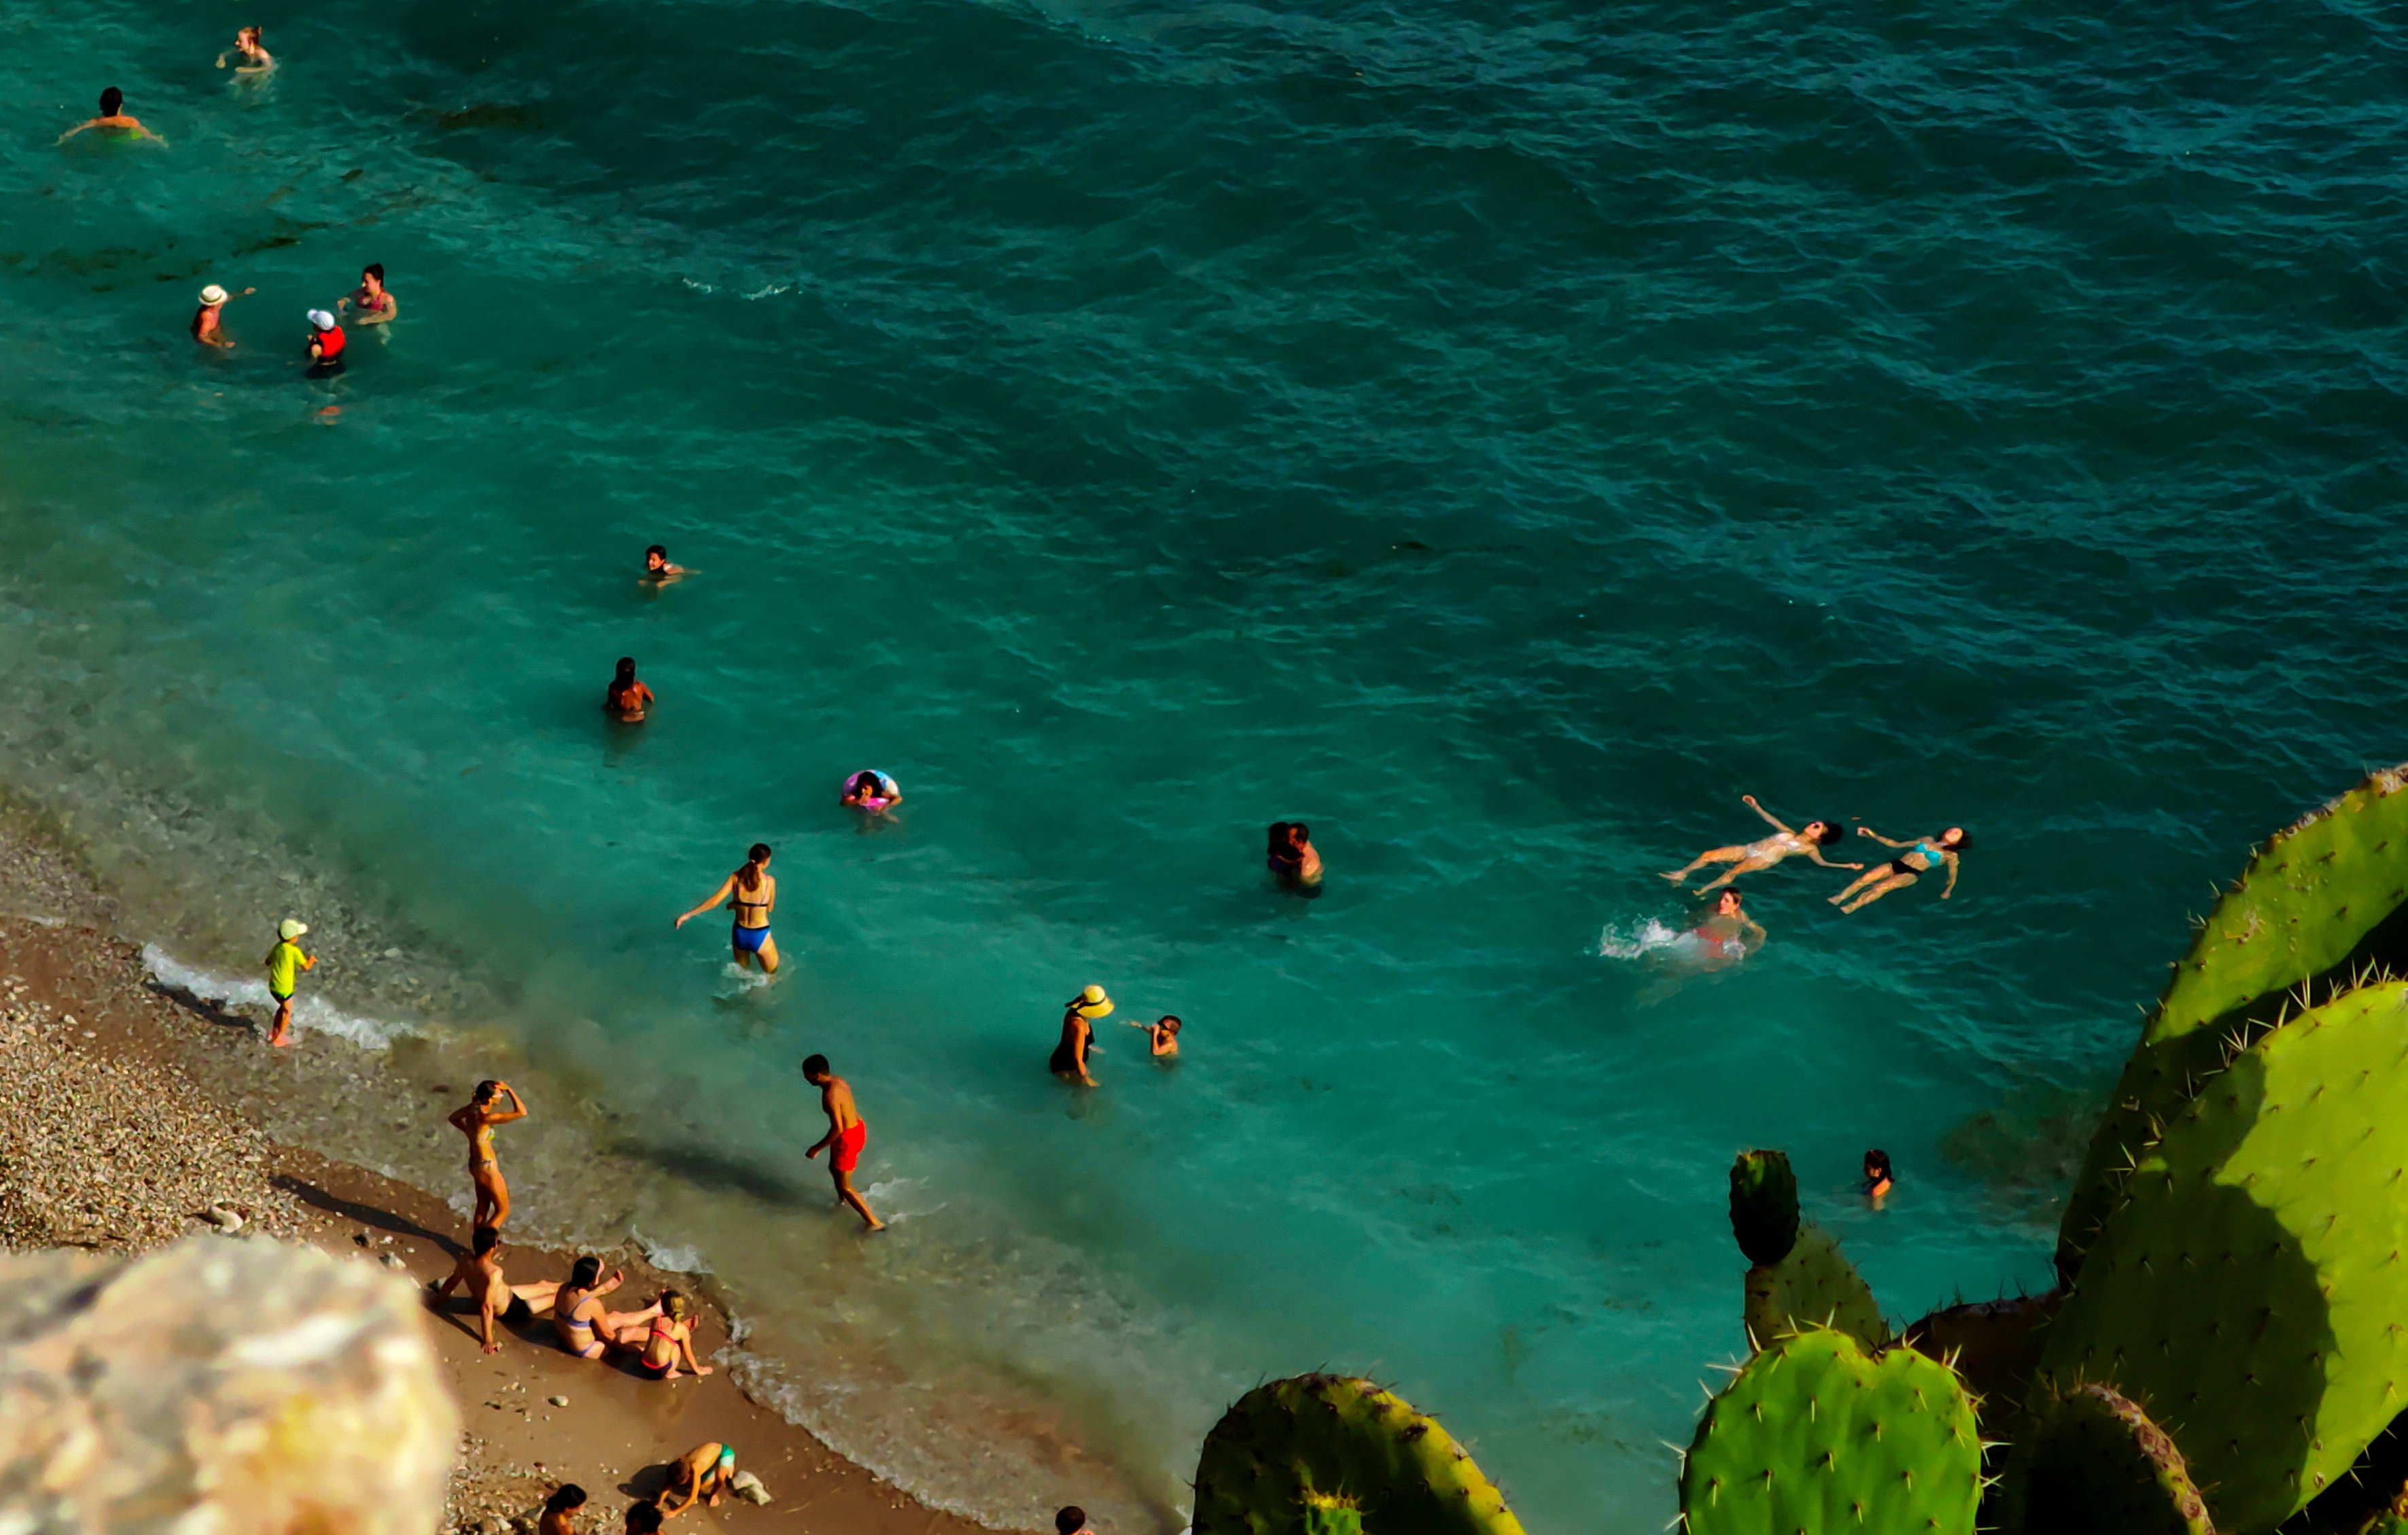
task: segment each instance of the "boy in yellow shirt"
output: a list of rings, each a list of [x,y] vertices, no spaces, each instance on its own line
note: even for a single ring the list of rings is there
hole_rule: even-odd
[[[279,1005],[268,1044],[280,1047],[289,1045],[294,996],[297,983],[297,973],[314,968],[314,957],[305,954],[294,940],[309,931],[305,924],[287,918],[279,925],[279,942],[272,948],[265,959],[269,990]]]

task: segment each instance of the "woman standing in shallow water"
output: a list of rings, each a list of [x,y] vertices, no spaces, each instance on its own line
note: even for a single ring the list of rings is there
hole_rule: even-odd
[[[773,854],[767,843],[754,843],[749,851],[747,863],[730,875],[709,899],[676,919],[678,928],[693,918],[724,903],[735,912],[731,936],[734,961],[739,968],[756,959],[765,974],[774,974],[780,962],[768,921],[776,901],[776,881],[765,872]]]
[[[452,1114],[448,1122],[468,1140],[468,1173],[477,1198],[471,1226],[500,1227],[509,1210],[509,1191],[499,1170],[490,1133],[494,1126],[525,1118],[528,1111],[513,1088],[495,1079],[480,1083],[469,1103]],[[509,1101],[508,1112],[497,1108],[504,1097]]]

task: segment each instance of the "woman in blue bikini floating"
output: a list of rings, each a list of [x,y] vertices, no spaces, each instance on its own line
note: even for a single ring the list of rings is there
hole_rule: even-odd
[[[749,851],[747,863],[730,875],[709,899],[676,919],[679,928],[694,917],[724,904],[735,912],[731,939],[735,963],[740,968],[756,960],[765,974],[774,974],[779,965],[778,954],[768,923],[776,899],[776,880],[765,872],[773,854],[767,843],[754,843]]]
[[[1971,840],[1962,827],[1951,827],[1939,835],[1904,842],[1884,837],[1860,825],[1858,834],[1892,847],[1906,850],[1900,856],[1862,874],[1829,900],[1849,914],[1886,895],[1917,882],[1920,877],[1945,868],[1946,879],[1941,898],[1949,898],[1957,878],[1959,854]]]

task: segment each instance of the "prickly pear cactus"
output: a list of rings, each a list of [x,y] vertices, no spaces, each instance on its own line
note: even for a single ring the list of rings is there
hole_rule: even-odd
[[[2038,1404],[2036,1422],[2026,1442],[2017,1447],[2010,1473],[2005,1527],[2033,1535],[2215,1535],[2205,1505],[2173,1441],[2132,1402],[2103,1384],[2088,1383]]]
[[[2059,1292],[1959,1305],[1931,1313],[1905,1328],[1901,1342],[1952,1366],[1980,1402],[1985,1431],[2002,1436],[2014,1421],[2031,1376],[2039,1365],[2044,1334],[2063,1298]]]
[[[1785,1154],[1777,1150],[1759,1150],[1741,1153],[1730,1170],[1729,1215],[1738,1244],[1752,1265],[1776,1265],[1786,1255],[1799,1236],[1799,1219],[1797,1181]]]
[[[1364,1380],[1315,1373],[1279,1381],[1254,1389],[1229,1410],[1207,1437],[1200,1456],[1195,1489],[1194,1535],[1524,1535],[1498,1490],[1442,1427],[1393,1395]]]
[[[1761,1347],[1770,1340],[1810,1325],[1836,1327],[1868,1349],[1879,1349],[1890,1342],[1890,1333],[1875,1298],[1829,1234],[1809,1223],[1802,1225],[1786,1255],[1776,1263],[1750,1268],[1743,1284],[1743,1314],[1752,1346]]]
[[[2102,1116],[2061,1221],[2057,1263],[2060,1278],[2070,1280],[2119,1197],[2129,1164],[2222,1063],[2224,1035],[2245,1017],[2272,1012],[2284,994],[2344,964],[2372,931],[2408,899],[2408,764],[2383,771],[2268,840],[2213,910],[2152,1011]]]
[[[1973,1406],[1951,1370],[1903,1347],[1870,1356],[1846,1333],[1812,1327],[1768,1342],[1709,1406],[1684,1462],[1679,1492],[1688,1535],[1788,1535],[1799,1530],[1862,1535],[1971,1535],[1981,1491],[1981,1455]]]
[[[2205,1086],[2128,1177],[2125,1198],[2092,1247],[2045,1341],[2035,1388],[2063,1392],[2090,1380],[2109,1384],[2168,1428],[2200,1483],[2218,1528],[2243,1533],[2271,1529],[2344,1472],[2408,1400],[2408,983],[2392,983],[2352,992],[2266,1033]]]

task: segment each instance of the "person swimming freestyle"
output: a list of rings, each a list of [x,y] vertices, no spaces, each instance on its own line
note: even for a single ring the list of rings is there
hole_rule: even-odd
[[[735,912],[731,935],[734,961],[740,968],[756,960],[765,974],[775,974],[780,959],[768,921],[777,898],[777,881],[766,872],[773,853],[767,843],[755,843],[749,849],[747,863],[730,875],[709,899],[676,919],[678,928],[694,917],[724,904]]]
[[[97,129],[108,137],[130,140],[147,137],[164,147],[167,144],[163,136],[147,128],[136,119],[122,111],[122,91],[113,86],[104,90],[99,99],[99,115],[62,134],[56,142],[62,144],[84,132]]]
[[[1921,877],[1944,867],[1947,874],[1941,899],[1949,899],[1957,878],[1960,854],[1970,843],[1969,835],[1960,827],[1950,827],[1936,837],[1919,838],[1911,842],[1887,839],[1860,825],[1858,834],[1892,847],[1905,850],[1900,856],[1864,873],[1828,900],[1841,908],[1843,914],[1852,913],[1891,893],[1916,883]]]
[[[1762,871],[1791,856],[1800,854],[1824,867],[1861,870],[1863,864],[1838,864],[1824,858],[1821,850],[1838,841],[1842,834],[1837,825],[1822,820],[1810,821],[1801,830],[1794,830],[1763,810],[1753,795],[1742,795],[1742,802],[1776,829],[1774,835],[1748,844],[1731,845],[1708,850],[1679,870],[1664,872],[1661,877],[1676,884],[1683,883],[1688,875],[1709,863],[1727,863],[1734,866],[1699,889],[1706,893],[1723,887],[1743,874]]]

